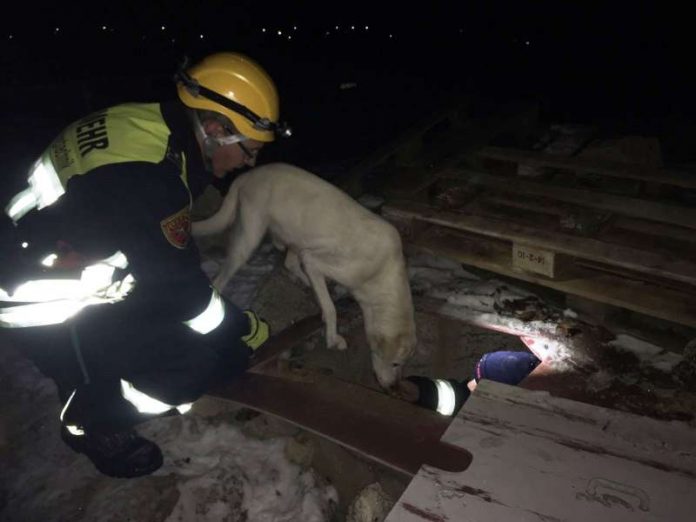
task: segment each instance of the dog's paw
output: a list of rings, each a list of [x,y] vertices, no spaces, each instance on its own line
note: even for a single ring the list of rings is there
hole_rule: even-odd
[[[347,343],[345,339],[340,335],[336,334],[333,338],[327,340],[327,344],[329,349],[346,350],[347,348]]]

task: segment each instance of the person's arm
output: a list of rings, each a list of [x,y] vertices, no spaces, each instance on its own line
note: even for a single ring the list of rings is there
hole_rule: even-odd
[[[85,175],[74,176],[67,184],[65,194],[51,206],[30,212],[19,220],[14,230],[14,241],[26,244],[20,254],[27,264],[41,270],[41,261],[53,253],[60,254],[59,263],[69,254],[74,258],[81,258],[85,266],[121,251],[128,258],[127,270],[135,277],[136,283],[131,302],[143,312],[167,316],[174,320],[184,320],[192,318],[209,304],[212,291],[208,279],[200,267],[199,254],[190,238],[190,220],[188,216],[189,195],[185,186],[169,165],[131,162],[102,167]]]

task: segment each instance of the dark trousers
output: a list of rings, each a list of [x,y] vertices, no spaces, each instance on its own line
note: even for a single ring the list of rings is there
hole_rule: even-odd
[[[131,382],[136,389],[162,402],[175,406],[195,401],[220,379],[232,377],[246,370],[250,350],[240,339],[248,333],[249,325],[246,316],[230,303],[226,303],[226,313],[224,322],[206,335],[196,332],[179,321],[173,321],[150,310],[140,310],[130,305],[127,299],[120,303],[88,307],[64,324],[59,325],[13,330],[26,354],[32,359],[41,372],[55,381],[63,404],[75,393],[65,414],[64,423],[81,426],[85,429],[115,430],[124,429],[159,415],[141,413],[121,394],[121,379]]]

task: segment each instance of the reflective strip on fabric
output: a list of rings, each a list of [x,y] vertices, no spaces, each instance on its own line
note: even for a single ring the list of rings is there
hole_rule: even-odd
[[[5,210],[7,215],[15,222],[37,206],[37,199],[31,188],[28,188],[14,196]]]
[[[67,410],[76,393],[76,390],[73,390],[73,391],[69,397],[61,411],[60,416],[60,421],[62,422],[64,418],[65,413]]]
[[[182,414],[182,415],[186,413],[192,409],[192,403],[186,403],[176,407],[180,414]]]
[[[125,380],[121,379],[121,390],[123,398],[135,406],[140,413],[147,414],[159,414],[167,412],[172,409],[177,409],[182,415],[191,409],[193,403],[186,403],[176,406],[167,404],[142,392],[135,388],[133,384]]]
[[[72,435],[77,436],[81,436],[85,433],[83,429],[75,425],[64,425],[68,432]],[[76,391],[77,390],[73,390],[73,391],[66,402],[60,414],[60,420],[62,424],[65,414],[69,407],[75,395]]]
[[[0,289],[0,300],[7,302],[14,302],[31,303],[48,302],[63,299],[79,299],[89,294],[85,285],[81,279],[43,279],[28,281],[18,287],[10,297],[4,290]]]
[[[90,303],[84,303],[65,300],[43,303],[38,303],[7,308],[0,309],[0,327],[19,328],[50,325],[62,323],[71,317],[75,315]]]
[[[34,208],[41,209],[50,205],[62,196],[65,192],[58,175],[50,159],[45,154],[34,164],[31,171],[28,179],[29,187],[13,197],[6,209],[6,214],[15,222]]]
[[[446,416],[450,416],[454,413],[456,402],[456,396],[455,391],[451,383],[445,380],[437,379],[435,381],[438,396],[437,409],[438,413]]]
[[[225,308],[223,300],[217,291],[213,289],[211,300],[206,308],[201,314],[190,320],[184,321],[185,324],[194,330],[202,334],[206,334],[218,327],[223,322],[225,315]]]
[[[5,209],[8,216],[16,222],[33,209],[41,209],[50,205],[63,195],[68,182],[73,176],[84,175],[101,166],[139,161],[156,164],[161,162],[166,156],[171,132],[163,118],[159,103],[130,103],[116,106],[89,115],[71,124],[60,133],[33,166],[29,174],[29,187],[16,195]],[[186,185],[186,172],[181,172],[182,179]]]
[[[86,307],[92,305],[117,302],[123,299],[130,291],[133,286],[133,277],[129,274],[124,280],[114,283],[99,296],[90,296],[77,299],[60,299],[52,301],[35,303],[5,308],[0,309],[0,327],[18,328],[50,325],[63,323]]]
[[[135,281],[132,275],[128,274],[122,280],[113,281],[116,266],[128,266],[126,257],[120,251],[110,257],[87,267],[82,271],[80,279],[49,279],[29,281],[18,287],[11,297],[0,287],[0,301],[26,303],[21,305],[0,309],[0,326],[14,328],[40,326],[62,323],[89,305],[109,303],[120,301],[132,290]]]
[[[128,267],[128,262],[127,258],[123,252],[119,250],[114,254],[108,258],[101,261],[101,263],[117,268],[124,269]]]
[[[114,283],[113,278],[116,267],[123,268],[129,266],[126,257],[122,252],[118,251],[117,253],[106,259],[86,267],[82,271],[79,279],[44,279],[28,281],[18,287],[11,297],[0,287],[0,301],[11,302],[33,303],[46,302],[58,300],[77,300],[92,297],[115,297],[112,287]],[[127,279],[131,282],[130,287],[134,281],[131,275],[123,279],[124,283]],[[121,288],[118,293],[124,293]]]
[[[65,425],[65,427],[70,434],[74,436],[82,436],[85,434],[84,430],[79,427],[75,425]]]
[[[44,258],[41,262],[42,265],[48,267],[52,267],[58,257],[58,255],[54,253],[52,253]]]

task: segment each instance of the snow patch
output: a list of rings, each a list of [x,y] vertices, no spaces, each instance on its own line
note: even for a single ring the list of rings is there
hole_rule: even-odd
[[[677,364],[683,360],[682,355],[667,351],[661,347],[651,343],[626,334],[618,334],[615,339],[608,342],[607,345],[623,351],[629,352],[635,355],[643,364],[650,365],[664,372],[670,372]]]
[[[169,460],[156,474],[160,475],[175,474],[178,478],[177,485],[180,495],[179,500],[165,522],[173,522],[194,520],[201,521],[235,520],[243,513],[252,521],[260,522],[305,520],[309,522],[328,521],[338,500],[337,492],[332,486],[321,484],[313,472],[290,462],[285,455],[285,447],[289,439],[285,437],[263,440],[246,437],[236,426],[227,423],[213,424],[205,419],[185,416],[171,419],[166,423],[160,423],[146,431],[149,436],[159,441]]]

